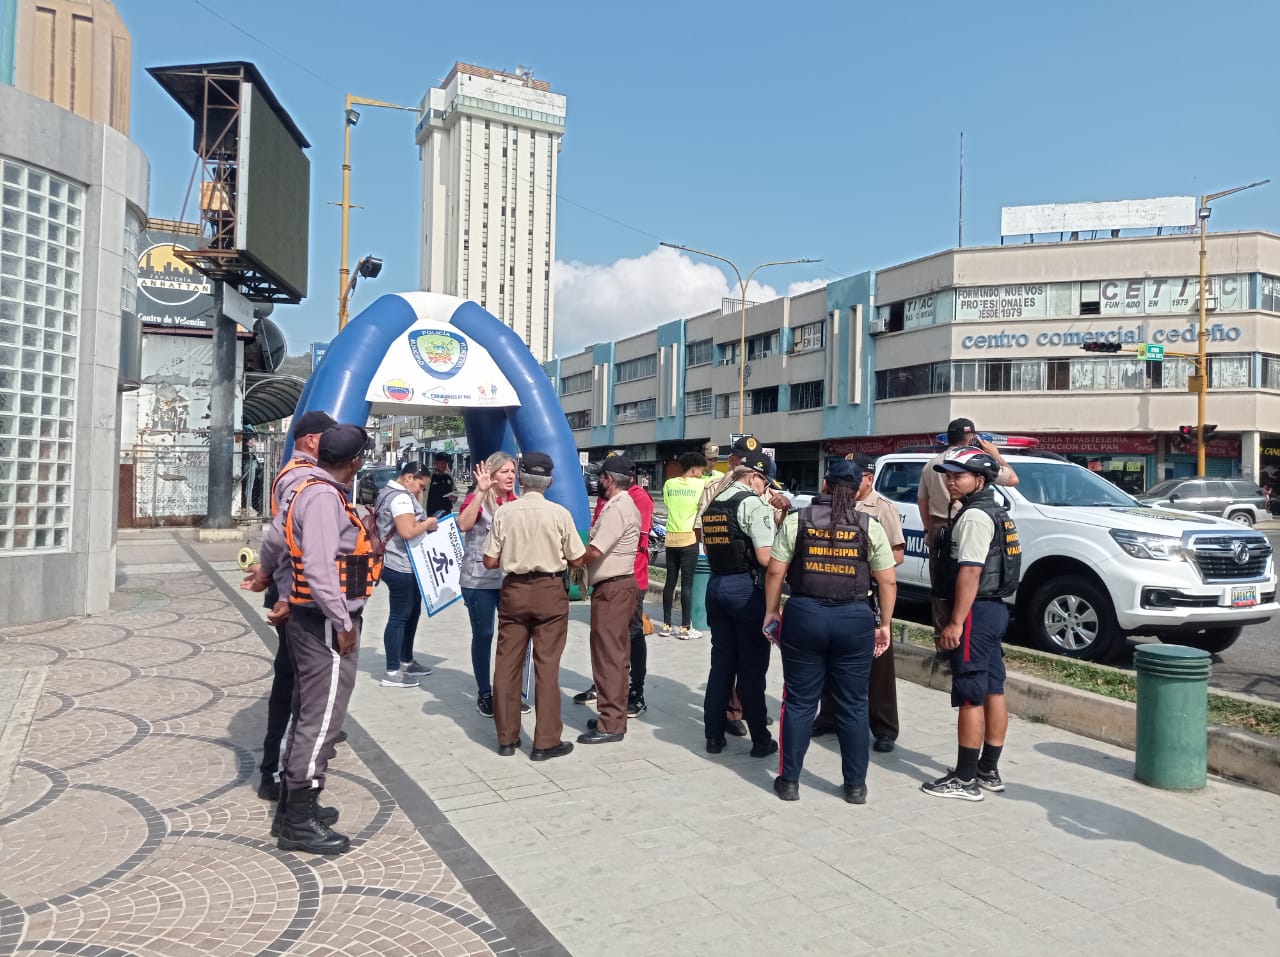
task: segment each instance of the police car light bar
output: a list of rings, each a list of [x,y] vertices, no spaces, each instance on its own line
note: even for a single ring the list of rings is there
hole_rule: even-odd
[[[1009,448],[1035,448],[1040,444],[1039,439],[1028,436],[1010,435],[995,433],[980,432],[975,434],[981,439],[992,444]],[[941,444],[947,444],[947,433],[936,434],[936,441]]]

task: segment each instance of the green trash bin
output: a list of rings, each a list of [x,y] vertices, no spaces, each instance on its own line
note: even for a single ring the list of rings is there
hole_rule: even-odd
[[[1207,691],[1212,659],[1206,651],[1173,644],[1145,644],[1136,647],[1134,660],[1137,682],[1137,727],[1135,777],[1141,782],[1157,788],[1176,790],[1196,790],[1204,787],[1207,780]]]
[[[691,606],[691,616],[692,628],[705,634],[708,630],[706,607],[706,591],[710,575],[709,564],[705,555],[699,555],[694,571]]]

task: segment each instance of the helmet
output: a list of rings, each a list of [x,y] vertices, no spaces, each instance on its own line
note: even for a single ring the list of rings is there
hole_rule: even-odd
[[[993,457],[979,449],[968,447],[946,451],[942,462],[934,466],[936,472],[950,472],[967,471],[985,477],[989,482],[994,481],[999,472],[1000,467]]]

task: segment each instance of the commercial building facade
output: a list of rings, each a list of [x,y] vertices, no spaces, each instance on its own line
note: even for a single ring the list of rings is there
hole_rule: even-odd
[[[1188,391],[1193,360],[1172,353],[1196,353],[1198,324],[1198,237],[1174,235],[955,249],[835,282],[822,289],[747,308],[744,430],[774,449],[782,481],[812,491],[828,458],[859,451],[874,455],[933,439],[949,420],[963,414],[990,431],[1024,434],[1134,492],[1167,478],[1194,474],[1196,448],[1179,430],[1196,421],[1196,397]],[[613,448],[626,448],[656,482],[671,471],[676,454],[708,440],[723,447],[737,430],[740,316],[735,307],[661,325],[653,330],[547,363],[580,449],[596,460]],[[1280,236],[1263,232],[1210,234],[1208,241],[1207,321],[1210,388],[1207,420],[1218,428],[1206,447],[1209,476],[1243,475],[1271,488],[1280,476]],[[1143,342],[1167,348],[1163,362],[1144,361],[1133,350]],[[1093,341],[1120,345],[1118,353],[1085,352],[1080,346]]]
[[[566,99],[526,70],[511,74],[457,62],[440,88],[432,88],[420,103],[421,118],[416,132],[423,168],[421,288],[474,300],[517,332],[541,362],[550,356],[554,330],[554,308],[551,272],[555,259],[556,202],[558,156],[565,125]]]

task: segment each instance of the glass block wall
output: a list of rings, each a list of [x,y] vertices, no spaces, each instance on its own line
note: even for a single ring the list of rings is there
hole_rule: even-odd
[[[65,550],[70,546],[73,446],[78,365],[84,205],[83,187],[31,166],[5,159],[0,160],[0,549]]]

